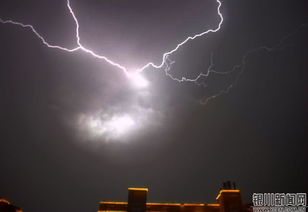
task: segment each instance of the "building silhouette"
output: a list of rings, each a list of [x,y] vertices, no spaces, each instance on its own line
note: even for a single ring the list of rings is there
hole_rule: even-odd
[[[248,205],[243,205],[240,190],[236,186],[234,182],[232,186],[230,181],[223,183],[223,186],[218,193],[216,197],[216,202],[209,203],[203,202],[162,202],[148,202],[147,199],[148,188],[128,188],[128,202],[120,201],[100,201],[99,206],[98,212],[250,212],[251,210]]]

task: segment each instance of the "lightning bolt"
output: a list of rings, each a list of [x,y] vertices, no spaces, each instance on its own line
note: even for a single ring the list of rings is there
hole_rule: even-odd
[[[222,72],[214,70],[214,57],[213,52],[210,56],[210,63],[206,71],[207,72],[202,72],[194,78],[179,77],[175,77],[169,72],[175,62],[169,57],[190,41],[205,36],[210,33],[215,33],[220,30],[224,20],[221,10],[222,4],[220,0],[215,0],[217,4],[217,13],[219,17],[219,21],[216,28],[207,30],[193,36],[189,36],[181,42],[177,44],[174,48],[162,54],[161,62],[158,63],[150,62],[132,72],[128,71],[128,68],[113,60],[104,55],[99,54],[83,45],[80,36],[80,25],[69,0],[67,0],[66,3],[68,10],[75,23],[75,32],[76,46],[73,48],[69,48],[49,43],[32,25],[19,22],[12,20],[4,20],[0,18],[0,23],[5,24],[12,24],[26,29],[30,29],[34,34],[43,44],[49,48],[60,50],[70,53],[80,51],[90,55],[95,58],[102,60],[122,71],[128,78],[132,79],[132,81],[137,80],[139,85],[143,86],[147,81],[143,82],[138,74],[149,68],[162,69],[167,77],[176,82],[181,83],[193,83],[199,86],[207,87],[204,80],[212,74],[219,75],[231,74],[238,71],[233,80],[227,84],[225,88],[207,97],[203,97],[200,101],[201,104],[206,105],[209,101],[229,92],[237,83],[240,77],[244,72],[246,67],[247,61],[250,56],[258,52],[265,52],[269,53],[281,49],[285,47],[285,41],[290,37],[298,32],[298,29],[295,31],[282,38],[278,44],[272,47],[263,46],[252,49],[248,51],[243,55],[239,64],[235,65],[228,71]],[[89,128],[93,134],[103,136],[108,140],[110,136],[114,136],[117,138],[118,135],[114,135],[114,131],[118,134],[129,130],[136,124],[135,119],[130,115],[125,116],[111,112],[111,114],[106,113],[106,117],[98,115],[92,115],[89,117],[86,116],[86,122],[82,123],[82,127]],[[148,120],[148,116],[150,116],[145,109],[141,107],[141,113],[138,108],[134,111],[133,116],[137,116],[137,120],[144,117]],[[300,28],[308,25],[304,24],[298,28]],[[87,124],[87,117],[91,121]],[[145,121],[142,121],[142,125],[144,125]]]
[[[39,33],[33,26],[29,24],[25,24],[11,20],[4,20],[0,18],[0,23],[5,24],[13,24],[25,28],[29,28],[42,42],[45,45],[49,48],[52,48],[68,52],[74,52],[80,50],[96,58],[103,60],[111,65],[116,67],[123,71],[126,76],[130,78],[134,74],[142,72],[146,69],[150,67],[154,68],[159,69],[166,67],[171,67],[166,63],[170,62],[169,57],[172,54],[188,42],[195,39],[203,36],[209,33],[213,33],[219,31],[223,22],[223,16],[220,10],[222,4],[220,0],[216,0],[218,5],[217,9],[217,13],[220,19],[219,23],[215,29],[209,29],[196,35],[187,37],[187,38],[178,44],[177,44],[175,48],[167,52],[163,53],[162,59],[160,63],[156,64],[152,62],[149,62],[142,67],[137,69],[133,74],[129,72],[127,68],[119,63],[118,63],[103,55],[101,55],[90,49],[84,46],[81,42],[79,30],[80,26],[77,18],[73,10],[71,5],[70,0],[67,0],[67,7],[71,15],[74,20],[76,26],[75,30],[76,42],[77,46],[72,49],[48,43],[46,39],[41,35]],[[196,81],[193,79],[185,79],[187,78],[177,79],[167,72],[168,68],[165,68],[164,70],[167,76],[174,80],[179,82],[186,81],[192,81],[190,82]]]
[[[200,101],[201,104],[207,104],[211,100],[223,94],[229,93],[232,87],[234,87],[237,83],[241,75],[244,71],[248,57],[253,54],[260,51],[271,52],[278,49],[282,48],[285,40],[298,32],[299,28],[306,27],[308,24],[302,24],[294,31],[282,38],[279,43],[275,46],[271,47],[263,46],[247,51],[243,56],[240,63],[234,66],[230,71],[220,72],[213,70],[213,54],[211,54],[210,63],[206,72],[204,73],[202,72],[194,78],[188,78],[184,77],[178,78],[173,76],[169,72],[171,68],[175,61],[171,60],[170,56],[187,43],[193,40],[206,35],[210,33],[214,33],[220,30],[224,20],[223,16],[221,12],[221,8],[222,4],[220,0],[215,0],[217,3],[217,13],[219,17],[219,22],[216,28],[207,30],[198,34],[191,36],[189,36],[181,42],[177,44],[175,48],[167,52],[163,53],[161,62],[157,64],[153,62],[149,62],[140,68],[136,69],[134,73],[129,72],[127,68],[119,63],[103,55],[101,55],[90,49],[84,46],[81,41],[79,30],[80,26],[77,18],[71,5],[70,0],[67,0],[66,4],[69,11],[74,21],[76,26],[75,31],[76,43],[76,47],[72,48],[68,48],[56,45],[50,44],[33,26],[29,24],[25,24],[11,20],[4,20],[0,18],[0,23],[5,24],[13,24],[21,27],[30,29],[46,47],[64,51],[69,52],[82,51],[96,58],[103,60],[113,66],[114,66],[123,71],[124,74],[129,78],[134,77],[134,74],[137,74],[151,67],[157,69],[163,69],[165,75],[171,79],[180,83],[194,83],[200,86],[206,86],[206,84],[198,81],[202,79],[207,77],[211,74],[229,74],[239,69],[239,73],[231,84],[224,89],[213,95],[202,99]]]
[[[187,79],[183,78],[179,81],[183,82],[186,81],[191,82],[191,81],[196,83],[199,85],[205,85],[201,83],[198,83],[198,80],[204,77],[208,77],[211,73],[218,74],[228,74],[233,72],[237,70],[239,70],[239,72],[235,78],[235,80],[229,85],[224,89],[221,90],[217,93],[208,97],[203,98],[200,100],[200,104],[205,105],[211,100],[216,98],[224,94],[228,94],[231,89],[237,84],[239,79],[244,72],[245,70],[248,58],[255,54],[259,52],[271,53],[279,50],[283,50],[285,48],[289,46],[285,44],[287,40],[288,39],[297,34],[303,28],[304,28],[308,27],[308,23],[304,23],[299,26],[294,30],[283,37],[281,38],[277,44],[271,47],[267,46],[260,46],[253,49],[249,50],[243,55],[241,60],[239,64],[233,66],[233,67],[230,71],[222,72],[218,72],[212,69],[213,65],[214,65],[213,60],[213,53],[211,56],[210,65],[208,68],[206,73],[202,73],[197,76],[196,78],[192,79]],[[174,61],[172,61],[173,65]]]

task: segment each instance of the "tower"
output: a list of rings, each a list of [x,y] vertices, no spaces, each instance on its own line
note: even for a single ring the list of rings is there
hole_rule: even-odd
[[[148,188],[128,188],[128,212],[146,212],[146,208],[147,196]]]
[[[234,182],[232,187],[230,181],[225,182],[227,183],[223,183],[223,187],[219,192],[219,193],[216,198],[216,199],[220,205],[220,212],[242,212],[242,202],[241,197],[240,190],[235,187],[235,183]]]

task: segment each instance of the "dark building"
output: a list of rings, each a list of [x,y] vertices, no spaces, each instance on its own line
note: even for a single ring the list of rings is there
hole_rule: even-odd
[[[142,212],[146,211],[147,197],[148,188],[129,188],[128,191],[128,198],[127,211],[130,212]]]
[[[223,184],[223,188],[219,192],[216,198],[216,201],[211,203],[201,202],[191,202],[187,203],[183,202],[147,202],[147,196],[148,188],[128,188],[128,202],[118,201],[101,201],[99,204],[99,208],[98,212],[250,212],[250,207],[246,205],[243,205],[241,197],[240,190],[235,187],[235,184],[231,185],[230,181]]]

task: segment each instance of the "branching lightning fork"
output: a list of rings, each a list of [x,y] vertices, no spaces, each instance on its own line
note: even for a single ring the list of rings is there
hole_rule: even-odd
[[[209,33],[214,33],[220,30],[224,20],[223,16],[221,12],[221,8],[222,4],[220,0],[215,0],[217,3],[217,13],[220,19],[218,24],[215,29],[210,29],[195,35],[188,37],[180,43],[173,49],[163,54],[162,57],[161,63],[155,65],[153,62],[149,62],[142,67],[135,70],[135,73],[130,73],[127,68],[120,64],[103,55],[101,55],[92,50],[85,47],[81,42],[79,31],[80,26],[77,18],[71,6],[70,0],[67,0],[67,7],[71,15],[74,20],[76,26],[75,31],[76,41],[77,47],[73,48],[68,48],[48,43],[46,39],[38,33],[38,32],[33,26],[29,24],[25,24],[11,20],[4,20],[0,18],[0,23],[5,24],[13,24],[21,27],[30,29],[41,41],[47,47],[64,51],[69,52],[82,51],[94,57],[105,61],[113,66],[118,68],[123,71],[126,76],[130,78],[136,73],[142,72],[148,68],[152,67],[158,69],[162,69],[168,77],[175,81],[180,82],[196,83],[197,85],[206,86],[205,84],[199,82],[202,78],[207,77],[212,73],[217,74],[228,74],[233,72],[239,70],[235,80],[224,89],[217,93],[208,97],[201,99],[201,104],[207,104],[209,100],[213,99],[225,93],[228,93],[232,87],[236,84],[239,78],[244,71],[247,59],[251,55],[255,53],[260,51],[271,52],[275,50],[278,50],[284,47],[283,45],[285,40],[298,32],[300,28],[308,26],[308,24],[302,24],[294,31],[282,38],[276,46],[272,47],[263,46],[247,51],[243,56],[240,64],[234,66],[230,71],[224,72],[218,72],[213,69],[213,54],[211,54],[210,63],[209,67],[205,73],[201,72],[200,74],[193,78],[189,78],[183,77],[179,78],[172,76],[169,72],[173,63],[175,62],[170,59],[171,55],[188,42],[197,38],[204,36]]]
[[[53,45],[47,42],[45,38],[39,34],[37,30],[30,24],[25,24],[11,20],[4,20],[0,18],[0,22],[4,24],[12,24],[17,25],[21,27],[31,29],[34,34],[41,40],[43,44],[50,48],[58,49],[64,51],[70,52],[74,52],[80,50],[84,52],[89,54],[94,57],[105,61],[110,64],[122,70],[127,77],[131,77],[132,73],[128,72],[127,68],[120,64],[103,55],[98,54],[94,51],[85,47],[81,42],[79,31],[80,26],[77,18],[71,6],[70,0],[67,0],[67,7],[69,11],[73,18],[76,25],[75,32],[77,47],[73,48],[72,49],[56,45]],[[212,32],[213,33],[219,31],[223,22],[223,16],[220,10],[222,4],[220,0],[216,0],[217,4],[218,4],[217,11],[220,21],[215,29],[209,29],[205,31],[195,35],[187,37],[185,40],[178,44],[177,44],[175,48],[163,54],[161,64],[154,64],[153,62],[149,62],[139,69],[135,70],[136,73],[139,73],[150,67],[154,68],[159,69],[166,67],[166,63],[169,61],[168,57],[175,52],[181,47],[188,42],[197,38],[205,35]],[[203,75],[201,74],[195,79],[190,79],[184,78],[179,79],[174,77],[168,73],[168,68],[164,70],[167,76],[176,81],[181,82],[187,81],[188,82],[196,82],[197,79]],[[167,67],[171,67],[167,65]]]
[[[248,51],[243,55],[241,60],[239,64],[233,66],[233,67],[230,71],[224,72],[215,72],[217,71],[210,69],[213,65],[213,61],[212,59],[213,55],[211,55],[211,58],[210,65],[205,74],[201,73],[194,79],[193,79],[196,84],[198,79],[209,76],[210,73],[221,74],[226,74],[234,72],[235,70],[239,70],[238,74],[236,75],[235,80],[224,89],[221,90],[217,93],[208,97],[205,97],[200,100],[200,104],[206,105],[209,101],[229,92],[237,83],[240,77],[243,73],[245,69],[247,61],[249,57],[250,56],[256,53],[261,52],[271,53],[275,51],[281,50],[289,46],[285,44],[286,40],[295,35],[303,28],[304,28],[308,27],[308,23],[304,23],[299,26],[293,31],[284,36],[277,44],[271,47],[267,46],[260,46],[255,48]]]

